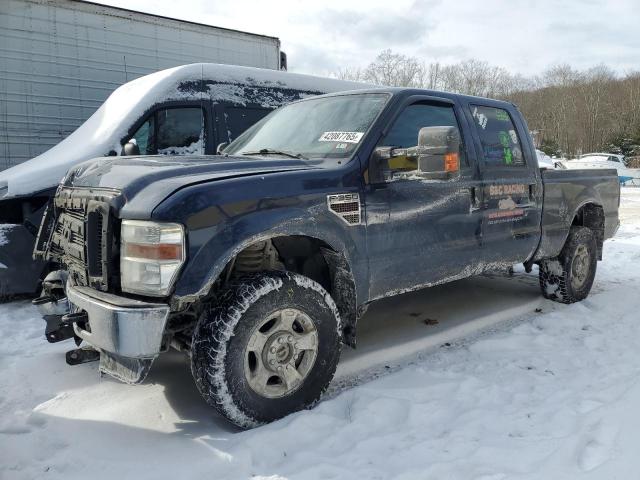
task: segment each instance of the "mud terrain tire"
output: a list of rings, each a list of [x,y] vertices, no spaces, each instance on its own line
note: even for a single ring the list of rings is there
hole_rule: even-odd
[[[192,371],[198,389],[205,400],[230,422],[242,428],[251,428],[277,419],[315,404],[329,384],[335,372],[341,349],[340,318],[334,301],[324,288],[309,278],[292,272],[272,271],[247,276],[224,292],[216,303],[206,307],[200,317],[193,335],[191,363]]]
[[[587,297],[592,287],[595,276],[597,264],[597,247],[595,235],[592,230],[586,227],[573,226],[570,230],[567,240],[559,256],[552,259],[543,260],[539,266],[539,283],[543,296],[548,299],[567,304],[583,300]]]

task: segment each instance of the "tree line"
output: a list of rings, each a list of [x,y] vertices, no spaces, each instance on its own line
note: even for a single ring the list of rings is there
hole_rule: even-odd
[[[583,153],[602,151],[633,156],[640,155],[640,70],[620,75],[602,64],[582,71],[567,65],[552,66],[537,76],[527,77],[511,73],[506,69],[473,59],[445,65],[438,62],[427,63],[415,58],[385,49],[367,67],[342,69],[335,73],[338,78],[366,82],[379,85],[425,88],[502,99],[515,103],[524,114],[538,147],[549,155],[571,158]]]

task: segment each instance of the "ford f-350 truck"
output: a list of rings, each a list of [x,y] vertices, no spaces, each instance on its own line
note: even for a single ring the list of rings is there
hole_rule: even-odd
[[[61,265],[45,279],[43,296],[36,300],[47,320],[47,337],[52,341],[72,338],[92,345],[101,370],[129,383],[142,382],[157,355],[172,348],[188,352],[195,381],[204,399],[230,421],[245,428],[271,421],[315,403],[331,381],[344,343],[355,348],[357,323],[371,301],[521,263],[529,271],[537,264],[543,296],[566,304],[584,299],[591,289],[604,240],[614,235],[618,226],[619,185],[615,170],[552,171],[540,169],[525,120],[514,105],[500,101],[425,90],[387,88],[332,94],[298,101],[270,113],[215,156],[114,158],[85,163],[66,174],[41,224],[35,254]],[[80,349],[71,351],[71,360],[83,357]]]

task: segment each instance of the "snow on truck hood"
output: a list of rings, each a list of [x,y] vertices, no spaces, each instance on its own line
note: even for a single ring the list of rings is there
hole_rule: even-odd
[[[55,187],[70,168],[89,159],[105,156],[112,150],[119,154],[122,147],[120,142],[127,134],[133,123],[155,104],[161,101],[199,99],[204,93],[178,89],[183,81],[204,79],[227,84],[208,85],[213,98],[243,105],[246,101],[238,84],[279,87],[312,92],[326,93],[372,87],[365,84],[264,69],[216,64],[190,64],[161,71],[135,79],[117,88],[94,114],[69,136],[51,149],[32,159],[0,173],[0,199],[27,195]],[[264,98],[264,107],[276,107],[272,98]]]

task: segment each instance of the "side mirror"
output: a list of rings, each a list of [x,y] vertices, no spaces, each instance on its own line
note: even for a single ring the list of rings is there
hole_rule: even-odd
[[[216,152],[217,155],[221,155],[226,147],[229,145],[229,142],[223,142],[217,145]]]
[[[126,156],[135,156],[140,155],[140,150],[135,140],[136,139],[130,139],[123,147],[121,155]]]
[[[457,174],[460,169],[460,160],[459,156],[460,142],[460,135],[457,128],[448,126],[436,126],[432,127],[424,127],[420,129],[418,137],[418,146],[407,150],[417,156],[418,169],[420,173],[424,173],[433,178],[449,178]]]
[[[460,135],[457,128],[448,126],[421,127],[418,137],[418,145],[410,148],[378,147],[374,150],[369,165],[369,183],[373,184],[382,183],[389,180],[399,172],[407,172],[433,179],[450,179],[459,173],[460,167],[459,151],[460,147]]]

